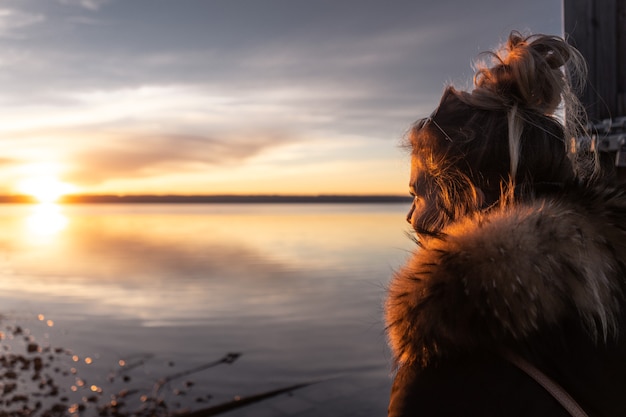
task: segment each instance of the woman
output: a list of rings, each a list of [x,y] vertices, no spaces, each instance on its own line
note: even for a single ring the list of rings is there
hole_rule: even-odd
[[[391,281],[386,307],[387,330],[397,369],[391,395],[388,416],[626,416],[626,192],[599,179],[593,148],[569,138],[581,137],[576,127],[581,126],[573,80],[584,75],[581,55],[559,37],[540,35],[526,36],[513,32],[503,50],[491,54],[493,63],[478,70],[471,93],[447,88],[435,113],[415,125],[409,135],[412,154],[410,189],[415,198],[407,219],[417,232],[418,249]],[[563,124],[554,116],[561,102],[567,117]]]

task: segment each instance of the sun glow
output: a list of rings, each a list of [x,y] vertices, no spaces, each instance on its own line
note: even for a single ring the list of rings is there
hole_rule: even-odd
[[[33,197],[40,203],[53,203],[58,201],[60,197],[66,194],[71,193],[76,191],[76,187],[70,184],[62,182],[53,177],[34,177],[32,178],[28,178],[20,182],[17,188],[21,192]]]
[[[68,223],[68,218],[63,214],[60,206],[52,203],[42,203],[35,206],[26,220],[27,229],[31,237],[43,238],[44,237],[51,237],[64,229]]]

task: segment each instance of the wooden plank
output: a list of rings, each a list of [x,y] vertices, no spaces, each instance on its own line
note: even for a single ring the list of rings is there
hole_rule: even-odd
[[[618,74],[617,97],[617,114],[622,117],[626,116],[626,0],[619,0],[617,6],[617,29],[618,33],[617,38]]]
[[[578,48],[588,62],[589,70],[589,78],[587,87],[581,98],[587,110],[590,120],[595,121],[626,116],[625,108],[626,60],[626,0],[564,0],[563,7],[565,34],[571,44]]]
[[[596,32],[595,43],[594,48],[596,53],[595,57],[593,85],[601,99],[597,104],[595,110],[596,118],[601,119],[611,118],[616,116],[617,106],[617,100],[616,96],[617,90],[617,53],[616,36],[617,4],[616,0],[595,0],[595,24],[594,28]]]
[[[595,43],[593,27],[593,22],[595,19],[595,9],[594,0],[564,0],[564,23],[565,35],[568,42],[578,49],[586,59],[589,69],[589,79],[587,87],[580,98],[585,106],[590,118],[595,119],[595,112],[596,100],[590,87],[592,83],[595,84],[594,77],[595,64],[596,60],[594,45]]]

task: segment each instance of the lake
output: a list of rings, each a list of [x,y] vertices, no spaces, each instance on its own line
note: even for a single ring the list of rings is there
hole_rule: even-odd
[[[410,228],[404,219],[408,204],[97,204],[91,205],[0,205],[0,294],[5,352],[38,355],[50,362],[48,379],[56,381],[59,393],[39,396],[47,401],[90,406],[120,400],[119,390],[126,390],[127,407],[142,407],[159,396],[170,409],[202,409],[229,401],[300,384],[316,383],[311,386],[231,412],[226,415],[314,415],[345,415],[348,402],[360,402],[355,408],[371,410],[371,415],[385,415],[391,380],[390,355],[385,340],[381,311],[385,288],[394,270],[404,262],[413,245],[406,234]],[[30,382],[22,382],[23,390],[35,390]]]

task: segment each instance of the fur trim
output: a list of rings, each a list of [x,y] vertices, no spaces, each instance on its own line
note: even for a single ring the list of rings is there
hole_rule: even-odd
[[[462,219],[446,228],[442,238],[425,238],[406,265],[396,273],[390,285],[386,308],[386,320],[389,340],[397,362],[426,364],[433,359],[454,352],[483,347],[496,349],[507,343],[524,340],[541,330],[577,315],[591,338],[606,338],[617,333],[622,286],[623,261],[626,257],[626,234],[623,229],[626,224],[626,199],[621,192],[603,190],[593,195],[578,196],[576,200],[540,200],[526,204],[514,204]]]

